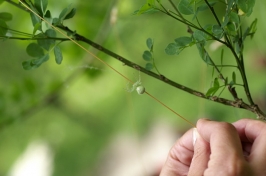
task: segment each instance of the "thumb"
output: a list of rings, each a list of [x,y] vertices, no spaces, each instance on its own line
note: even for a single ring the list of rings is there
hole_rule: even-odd
[[[197,130],[197,128],[194,128],[193,131],[193,139],[194,149],[194,153],[190,167],[188,175],[198,176],[202,176],[207,167],[209,159],[210,154],[210,150],[209,143],[204,140],[200,135]]]

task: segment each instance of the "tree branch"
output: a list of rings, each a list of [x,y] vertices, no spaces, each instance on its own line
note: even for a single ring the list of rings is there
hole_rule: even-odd
[[[161,74],[157,74],[148,70],[147,70],[143,67],[135,63],[130,61],[123,57],[111,51],[96,43],[77,33],[76,33],[67,27],[62,25],[58,25],[55,27],[57,27],[65,31],[65,32],[72,33],[75,40],[84,42],[97,49],[112,57],[125,65],[142,72],[146,74],[167,84],[184,91],[188,93],[204,99],[210,100],[218,103],[237,108],[245,109],[257,114],[258,118],[265,120],[266,120],[266,115],[259,109],[257,105],[249,105],[242,101],[242,99],[238,99],[234,101],[214,96],[209,96],[207,97],[204,93],[197,91],[168,79],[168,78]],[[164,12],[166,13],[171,16],[168,12]],[[61,37],[60,40],[62,40]],[[67,40],[69,39],[64,39]]]
[[[239,70],[243,81],[244,87],[245,92],[249,102],[253,107],[255,104],[251,96],[247,79],[245,71],[244,62],[244,60],[239,58],[236,53],[233,47],[231,41],[230,43],[229,37],[228,37],[225,32],[225,39],[228,44],[228,46],[233,54],[236,60],[238,67]],[[213,7],[211,6],[207,0],[204,0],[207,5],[212,13],[214,15],[215,19],[220,27],[222,26],[220,21],[218,17],[217,16],[216,12],[215,12]],[[229,89],[230,91],[230,86]]]

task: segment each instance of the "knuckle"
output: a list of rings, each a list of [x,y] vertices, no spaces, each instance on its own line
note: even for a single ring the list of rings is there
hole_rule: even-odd
[[[227,131],[235,131],[236,130],[234,126],[232,124],[225,122],[220,122],[218,126],[217,125],[217,129]]]

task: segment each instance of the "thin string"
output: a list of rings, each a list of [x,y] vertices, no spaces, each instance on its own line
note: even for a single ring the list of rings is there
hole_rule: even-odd
[[[43,18],[31,9],[25,4],[20,0],[18,1],[27,9],[38,17],[50,26],[55,30],[57,31],[65,37],[67,38],[82,49],[93,57],[95,58],[102,63],[111,69],[124,78],[128,81],[133,84],[134,82],[132,81],[120,72],[110,65],[98,57],[87,49],[81,45],[76,41],[70,37],[68,36],[62,31],[54,26],[49,22]],[[187,119],[180,115],[172,109],[156,98],[152,95],[146,91],[145,92],[146,94],[156,101],[169,110],[182,119],[188,123],[192,126],[195,127],[195,125],[191,122],[187,120]]]
[[[155,97],[149,93],[145,91],[146,94],[148,95],[163,106],[169,110],[182,119],[191,125],[191,126],[196,128],[196,126],[191,122],[179,114],[168,106],[166,105]]]

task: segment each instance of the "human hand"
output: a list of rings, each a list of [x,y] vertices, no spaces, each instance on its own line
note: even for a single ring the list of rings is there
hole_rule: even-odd
[[[266,161],[266,123],[260,121],[248,119],[243,119],[231,124],[223,122],[217,122],[201,119],[197,123],[197,130],[192,129],[186,132],[176,143],[170,151],[168,158],[161,172],[160,176],[179,176],[183,175],[196,176],[240,176],[261,176],[266,175],[266,167],[264,166]],[[193,130],[197,137],[195,144],[193,146]]]

